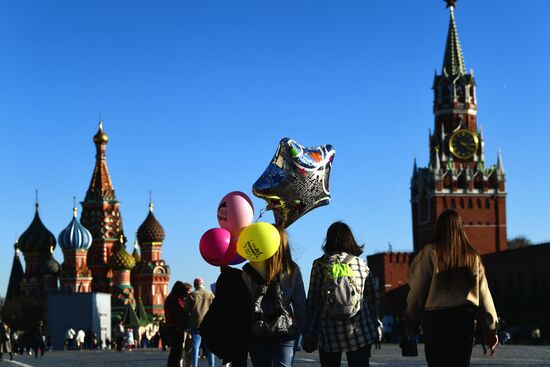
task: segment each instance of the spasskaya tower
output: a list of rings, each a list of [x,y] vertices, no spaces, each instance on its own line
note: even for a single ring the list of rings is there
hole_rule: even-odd
[[[506,228],[506,204],[505,175],[500,149],[496,165],[486,166],[483,131],[477,125],[477,107],[476,84],[473,71],[467,73],[454,16],[455,0],[446,0],[450,13],[450,20],[441,75],[435,75],[433,86],[434,96],[433,108],[435,120],[434,131],[429,133],[430,160],[427,168],[418,168],[415,160],[411,184],[411,196],[414,250],[418,252],[421,248],[432,240],[438,216],[445,209],[452,208],[458,211],[464,221],[465,229],[469,239],[480,255],[505,250],[507,245]]]

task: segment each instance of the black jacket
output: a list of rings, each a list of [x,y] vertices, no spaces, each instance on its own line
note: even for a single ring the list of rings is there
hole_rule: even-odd
[[[222,359],[224,363],[242,361],[244,357],[245,364],[249,347],[252,304],[248,290],[242,278],[242,271],[228,266],[221,267],[221,273],[216,282],[216,291],[215,298],[203,320],[200,326],[200,333],[209,350]]]

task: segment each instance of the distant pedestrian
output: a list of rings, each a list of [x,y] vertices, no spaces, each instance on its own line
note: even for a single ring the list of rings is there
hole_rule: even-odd
[[[199,354],[201,346],[201,337],[199,327],[214,298],[213,293],[205,288],[203,279],[197,277],[194,281],[194,286],[195,290],[189,295],[189,299],[185,305],[185,309],[189,314],[189,324],[192,340],[192,353],[191,357],[192,363],[192,367],[198,367]],[[215,362],[214,355],[205,347],[205,353],[209,367],[214,367]]]
[[[115,338],[116,350],[118,351],[122,351],[124,346],[125,328],[122,320],[120,320],[116,326],[114,332],[115,330]]]
[[[474,326],[476,317],[484,331],[484,342],[493,352],[498,343],[497,330],[497,316],[481,259],[469,241],[464,230],[462,220],[455,210],[447,209],[439,216],[436,227],[435,236],[431,244],[426,245],[416,256],[409,270],[409,283],[410,289],[407,300],[407,308],[405,312],[406,322],[405,326],[411,327],[411,323],[417,325],[422,321],[425,340],[425,355],[429,367],[448,367],[469,366],[474,338]]]
[[[135,347],[135,345],[134,330],[131,328],[127,328],[125,332],[125,341],[128,351],[132,351]]]
[[[372,343],[377,339],[377,327],[376,318],[373,310],[377,309],[375,302],[379,297],[375,295],[376,285],[365,260],[359,257],[363,252],[363,245],[358,245],[349,226],[342,222],[335,222],[329,226],[323,248],[324,255],[314,261],[312,268],[307,300],[309,322],[302,345],[305,352],[311,352],[319,348],[320,363],[322,367],[329,367],[340,366],[342,353],[346,352],[348,367],[368,367]]]
[[[170,352],[168,358],[167,367],[179,367],[183,356],[184,343],[186,340],[187,333],[186,331],[189,326],[189,317],[185,308],[185,304],[191,291],[191,284],[177,281],[166,299],[164,305],[166,320],[165,326],[161,326],[161,331],[164,333],[163,338],[163,348],[165,348],[166,334],[169,334],[170,344]]]
[[[532,340],[535,345],[540,345],[541,343],[541,336],[542,338],[541,332],[538,326],[534,326],[531,332],[531,336]]]
[[[41,357],[43,357],[45,352],[46,346],[46,344],[44,332],[44,323],[41,319],[36,325],[34,328],[33,333],[33,339],[34,343],[33,347],[35,355],[35,358],[38,358],[39,350],[40,352]]]
[[[10,357],[10,360],[13,360],[12,339],[11,336],[11,330],[8,325],[7,323],[3,322],[1,323],[0,324],[0,360],[4,359],[3,358],[3,353],[8,353]]]
[[[81,329],[79,329],[77,333],[75,338],[76,344],[77,349],[79,350],[83,349],[85,342],[85,336],[86,336],[85,332]]]
[[[76,331],[72,328],[69,328],[66,332],[65,339],[65,343],[66,347],[68,350],[72,350],[74,346],[74,339],[76,335]]]

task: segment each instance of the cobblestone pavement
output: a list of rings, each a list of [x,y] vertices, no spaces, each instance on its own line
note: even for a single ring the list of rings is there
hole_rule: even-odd
[[[103,351],[80,351],[48,352],[44,357],[36,359],[29,355],[17,356],[13,362],[4,360],[0,362],[0,366],[41,367],[90,367],[94,366],[107,367],[162,367],[166,365],[168,353],[157,350],[149,349],[129,352]],[[474,348],[472,359],[472,366],[531,366],[535,367],[550,366],[550,346],[523,346],[505,345],[498,348],[495,356],[483,356],[480,346]],[[418,346],[420,357],[408,358],[401,357],[399,348],[395,345],[382,345],[382,350],[373,350],[373,356],[371,360],[371,366],[426,366],[422,345]],[[296,355],[294,367],[310,367],[319,366],[317,353],[308,354],[301,352]],[[205,360],[201,360],[200,367],[207,367]],[[216,367],[220,367],[221,363],[217,360]],[[341,366],[347,366],[344,361]]]

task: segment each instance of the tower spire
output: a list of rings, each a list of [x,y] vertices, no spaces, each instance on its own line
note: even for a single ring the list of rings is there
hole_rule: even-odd
[[[443,72],[441,73],[454,76],[466,74],[466,70],[461,46],[458,35],[457,27],[455,22],[454,11],[456,0],[445,0],[450,12],[450,20],[443,65]]]
[[[500,175],[504,175],[505,173],[503,165],[503,162],[501,153],[501,149],[499,147],[498,151],[497,164],[497,173]]]
[[[149,190],[149,211],[152,212],[153,212],[153,207],[152,196],[152,192],[153,191]]]
[[[38,195],[38,191],[36,188],[35,193],[35,209],[37,213],[38,211],[39,206]]]

